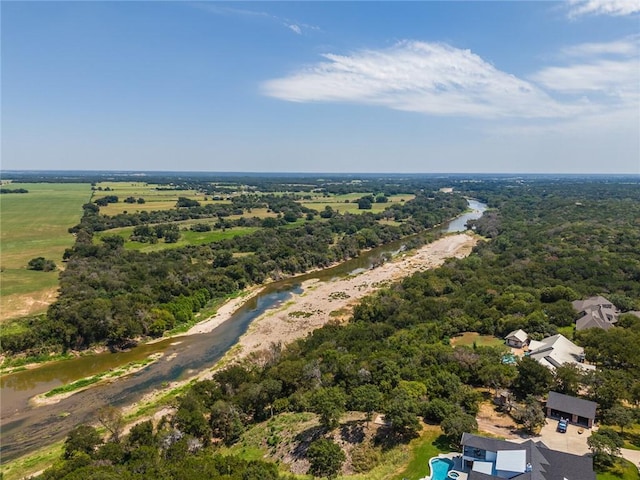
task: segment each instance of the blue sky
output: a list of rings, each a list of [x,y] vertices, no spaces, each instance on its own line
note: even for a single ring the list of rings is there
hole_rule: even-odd
[[[2,169],[47,169],[313,172],[530,173],[640,173],[640,4],[635,0],[573,0],[566,2],[130,2],[2,2]]]

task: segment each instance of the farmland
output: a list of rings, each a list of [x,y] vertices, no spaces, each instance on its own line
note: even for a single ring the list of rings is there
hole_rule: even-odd
[[[25,188],[29,193],[4,195],[0,197],[2,214],[0,222],[2,253],[0,279],[2,286],[0,297],[0,320],[44,311],[48,303],[54,298],[58,280],[58,271],[45,272],[28,270],[27,265],[30,259],[40,256],[52,260],[60,267],[64,250],[74,244],[74,237],[68,233],[68,228],[79,222],[82,212],[81,205],[90,199],[91,192],[89,184],[12,183],[10,188]]]

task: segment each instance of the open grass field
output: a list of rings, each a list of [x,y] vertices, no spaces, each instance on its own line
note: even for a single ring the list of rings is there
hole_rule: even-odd
[[[181,231],[179,240],[175,243],[165,243],[161,241],[155,244],[136,242],[130,241],[129,238],[133,231],[134,227],[123,227],[125,228],[114,229],[95,235],[94,239],[97,243],[101,237],[107,235],[118,235],[125,239],[125,249],[130,250],[137,250],[146,253],[168,249],[173,249],[183,247],[189,245],[201,245],[255,232],[259,228],[253,227],[236,227],[224,230],[215,230],[207,232]]]
[[[149,184],[142,182],[101,182],[96,184],[96,188],[102,188],[102,191],[96,190],[94,193],[94,199],[109,195],[114,195],[119,198],[119,202],[101,208],[101,213],[112,216],[120,213],[127,212],[131,213],[141,211],[166,210],[174,208],[179,197],[185,197],[196,200],[203,205],[215,203],[231,203],[228,201],[213,201],[209,195],[205,201],[205,195],[192,190],[158,190],[156,184]],[[144,204],[133,203],[133,204],[123,202],[127,197],[144,198],[145,202]],[[106,187],[111,190],[105,191]]]
[[[381,212],[394,203],[399,203],[408,201],[414,198],[414,195],[394,195],[389,197],[389,202],[385,203],[374,203],[371,210],[359,210],[357,200],[367,194],[362,193],[351,193],[353,194],[335,195],[330,197],[318,196],[312,198],[312,200],[306,200],[302,202],[303,206],[320,211],[324,210],[327,205],[333,209],[341,213],[352,213],[356,214],[366,212],[377,213]]]
[[[91,193],[90,184],[27,184],[11,183],[9,188],[24,188],[30,192],[25,194],[4,194],[0,196],[0,242],[1,246],[0,299],[0,320],[42,312],[55,297],[58,281],[58,272],[40,272],[27,270],[27,263],[33,258],[41,256],[54,261],[60,268],[64,250],[73,245],[74,237],[68,233],[68,228],[78,223],[82,214],[82,204],[89,201]]]
[[[451,339],[451,346],[472,346],[474,343],[478,346],[505,346],[504,340],[493,336],[481,335],[475,332],[465,332],[461,335]]]

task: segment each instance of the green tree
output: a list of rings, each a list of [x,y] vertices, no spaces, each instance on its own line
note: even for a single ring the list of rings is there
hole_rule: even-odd
[[[326,477],[331,479],[336,477],[346,459],[346,455],[339,446],[331,440],[325,438],[314,441],[307,450],[307,457],[310,463],[309,473],[316,477]]]
[[[634,415],[630,410],[619,404],[616,404],[607,410],[603,412],[603,422],[608,425],[614,425],[619,426],[621,430],[621,434],[624,434],[624,428],[628,427],[632,425],[634,421]]]
[[[352,409],[365,412],[367,421],[371,420],[373,412],[379,408],[383,399],[383,396],[377,386],[370,384],[355,387],[351,393],[350,400],[351,407]]]
[[[43,257],[37,257],[30,260],[27,267],[29,270],[42,271],[48,272],[56,269],[56,264],[52,260],[48,260]]]
[[[127,439],[128,446],[135,448],[141,446],[153,446],[155,442],[153,427],[153,423],[149,420],[134,425],[131,429]]]
[[[620,452],[620,448],[624,445],[624,441],[617,432],[609,428],[600,428],[598,431],[592,432],[591,436],[587,439],[587,443],[593,454],[595,464],[599,466],[609,466],[613,464],[617,456]]]
[[[546,422],[546,416],[541,404],[532,396],[527,396],[523,404],[516,406],[512,413],[513,416],[516,421],[524,426],[527,431],[531,434],[535,434]]]
[[[358,209],[363,210],[368,210],[372,209],[373,199],[373,197],[369,195],[370,196],[361,197],[361,198],[357,200],[358,205]]]
[[[390,424],[391,433],[401,438],[409,438],[415,436],[420,428],[420,423],[417,417],[417,412],[418,406],[417,401],[413,399],[405,392],[399,389],[394,389],[395,395],[392,391],[393,398],[389,401],[385,410],[385,421]]]
[[[559,393],[573,396],[577,395],[579,388],[584,376],[579,367],[574,364],[566,364],[556,367],[554,374],[554,390]]]
[[[340,417],[345,412],[346,397],[343,391],[338,387],[328,387],[326,388],[320,388],[314,391],[311,396],[311,401],[312,411],[320,416],[320,424],[330,431],[338,426]]]
[[[497,395],[498,390],[509,386],[512,382],[516,374],[516,370],[512,366],[497,362],[483,362],[481,367],[478,370],[478,378],[483,385],[494,389]]]
[[[457,445],[459,445],[462,437],[462,434],[466,432],[473,432],[477,430],[478,426],[475,417],[458,410],[443,420],[441,424],[441,427],[444,433],[451,441]]]
[[[92,456],[97,446],[101,444],[102,440],[96,429],[94,427],[86,425],[79,425],[70,431],[65,441],[64,448],[64,458],[67,459],[71,458],[75,452],[81,452]]]
[[[185,433],[208,441],[211,435],[211,431],[208,423],[204,416],[205,410],[199,398],[190,390],[185,396],[180,399],[179,406],[173,419],[176,427]]]
[[[535,360],[525,356],[518,364],[517,369],[518,373],[512,385],[513,392],[520,398],[525,398],[527,395],[540,396],[548,392],[553,382],[553,376],[549,370]]]
[[[231,445],[239,439],[244,431],[244,424],[242,420],[240,412],[236,406],[223,400],[218,400],[213,405],[211,409],[210,423],[213,434],[222,439],[226,445]]]

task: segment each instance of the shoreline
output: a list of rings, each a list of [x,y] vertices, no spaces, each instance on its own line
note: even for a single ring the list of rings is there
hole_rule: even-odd
[[[331,281],[309,280],[303,282],[303,292],[299,294],[292,294],[292,298],[281,306],[268,310],[253,321],[248,330],[239,340],[229,361],[237,361],[253,355],[258,356],[260,352],[268,349],[272,343],[279,342],[286,345],[333,321],[343,322],[350,318],[354,306],[363,298],[399,280],[415,273],[439,267],[449,258],[462,258],[467,256],[480,239],[465,233],[461,233],[442,237],[413,251],[400,254],[393,259],[379,266],[348,277],[335,279]]]
[[[214,366],[187,379],[177,381],[148,393],[137,402],[122,409],[125,415],[135,415],[136,411],[152,409],[154,404],[161,408],[160,400],[172,391],[183,388],[191,382],[210,379],[220,369],[233,363],[249,359],[258,362],[265,356],[273,343],[280,343],[285,346],[332,321],[343,322],[349,319],[353,307],[364,297],[374,293],[380,289],[415,273],[439,267],[449,258],[465,258],[482,237],[468,233],[459,233],[444,236],[415,250],[403,253],[375,268],[363,271],[355,275],[328,281],[314,279],[303,282],[303,293],[293,294],[291,299],[283,304],[266,311],[254,320],[238,341]],[[186,334],[204,333],[212,330],[225,320],[215,315],[190,329]],[[228,302],[225,313],[230,311],[229,316],[237,309],[237,303]]]

